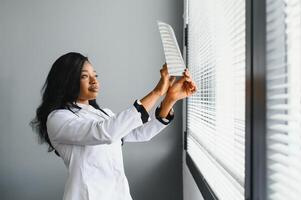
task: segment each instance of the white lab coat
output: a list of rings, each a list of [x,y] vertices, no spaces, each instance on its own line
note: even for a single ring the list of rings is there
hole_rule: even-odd
[[[81,104],[77,103],[82,109],[76,112],[77,115],[66,109],[61,109],[53,111],[48,115],[47,122],[47,131],[51,142],[54,147],[59,153],[65,164],[68,170],[68,175],[64,192],[63,200],[132,200],[127,179],[124,172],[121,144],[121,137],[126,142],[133,142],[148,141],[167,126],[160,122],[155,116],[154,112],[151,114],[148,123],[142,124],[141,115],[133,105],[127,109],[115,115],[110,109],[103,109],[109,116],[89,105]]]

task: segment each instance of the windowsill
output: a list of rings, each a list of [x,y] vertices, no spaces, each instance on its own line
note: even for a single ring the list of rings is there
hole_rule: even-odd
[[[211,188],[210,187],[205,179],[199,170],[190,156],[186,151],[186,163],[190,172],[192,175],[196,184],[198,187],[201,193],[204,198],[204,200],[218,200],[218,199]]]

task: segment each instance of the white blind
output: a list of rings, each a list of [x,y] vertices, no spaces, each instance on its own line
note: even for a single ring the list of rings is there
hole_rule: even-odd
[[[188,99],[187,107],[188,152],[210,186],[219,199],[233,200],[244,199],[245,157],[245,48],[245,0],[189,0],[188,3],[188,66],[192,76],[196,82],[199,89],[197,93]]]
[[[301,63],[300,59],[301,55],[301,0],[267,0],[267,38],[266,42],[267,46],[267,142],[267,190],[268,199],[275,200],[281,200],[285,199],[294,200],[301,200],[301,191],[300,187],[301,183]]]

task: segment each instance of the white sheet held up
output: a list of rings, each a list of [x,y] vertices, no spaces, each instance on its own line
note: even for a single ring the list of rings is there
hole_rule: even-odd
[[[168,69],[169,75],[174,76],[182,76],[183,71],[186,67],[177,42],[174,32],[172,28],[169,24],[159,21],[157,21],[159,30],[160,32],[162,42],[166,61]]]

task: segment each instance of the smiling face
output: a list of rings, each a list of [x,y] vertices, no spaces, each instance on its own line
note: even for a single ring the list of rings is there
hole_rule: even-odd
[[[98,76],[92,65],[87,61],[86,61],[83,66],[81,73],[80,80],[80,93],[77,102],[89,105],[88,100],[91,100],[96,99],[98,93],[99,87],[99,83],[97,79]]]

